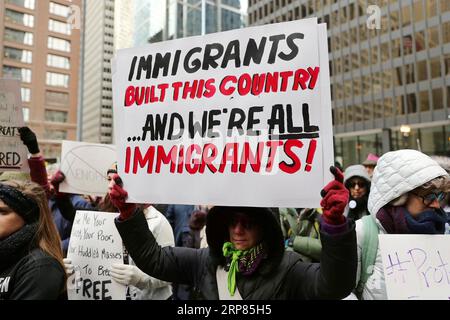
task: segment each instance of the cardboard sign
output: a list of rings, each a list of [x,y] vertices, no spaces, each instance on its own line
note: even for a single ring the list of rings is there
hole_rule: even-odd
[[[14,171],[29,172],[27,157],[28,153],[26,147],[20,139],[18,129],[24,126],[21,97],[20,94],[20,81],[11,79],[0,79],[0,172],[7,171]]]
[[[386,286],[388,297],[390,299],[417,299],[437,299],[450,300],[450,235],[379,235],[379,243],[383,261]]]
[[[331,107],[326,27],[318,25],[316,18],[262,26],[153,44],[138,48],[120,50],[113,62],[113,88],[115,139],[117,147],[119,173],[129,194],[129,202],[146,203],[202,204],[284,207],[318,207],[320,200],[320,191],[331,178],[329,167],[333,162]]]
[[[110,275],[110,271],[113,264],[118,263],[123,263],[123,248],[121,238],[114,224],[114,219],[116,214],[103,212],[85,211],[77,211],[72,230],[67,257],[73,262],[75,273],[69,277],[67,284],[69,300],[125,300],[126,287],[112,280]]]
[[[107,171],[116,161],[116,153],[114,145],[97,144],[69,141],[63,141],[62,146],[61,167],[61,171],[65,174],[66,178],[60,186],[60,192],[101,196],[106,195],[108,184],[107,175]]]

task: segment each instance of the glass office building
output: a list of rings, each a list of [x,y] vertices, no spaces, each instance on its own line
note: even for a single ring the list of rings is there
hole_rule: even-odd
[[[246,0],[168,0],[162,1],[142,0],[136,2],[135,21],[135,32],[134,43],[136,46],[151,42],[155,42],[186,37],[200,35],[202,34],[202,10],[204,4],[205,16],[205,34],[240,28],[246,25]]]
[[[399,1],[323,0],[249,0],[249,25],[258,25],[316,16],[328,25],[328,35],[335,142],[335,156],[346,165],[363,162],[369,152],[381,154],[390,150],[405,148],[417,149],[429,154],[450,155],[450,47],[450,0],[403,0]],[[374,12],[380,10],[379,26],[375,18]]]

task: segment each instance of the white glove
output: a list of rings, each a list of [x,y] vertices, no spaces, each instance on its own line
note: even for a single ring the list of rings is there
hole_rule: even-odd
[[[74,267],[71,260],[67,258],[64,258],[63,261],[65,268],[67,274],[70,275],[74,272]]]
[[[111,276],[115,281],[124,285],[131,285],[136,287],[142,290],[145,286],[147,281],[145,280],[150,277],[134,265],[118,264],[114,264],[111,269]]]

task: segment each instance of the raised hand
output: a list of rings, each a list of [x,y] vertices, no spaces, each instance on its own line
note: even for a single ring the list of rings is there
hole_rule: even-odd
[[[331,166],[330,169],[331,173],[335,176],[334,180],[327,184],[321,192],[322,199],[321,204],[323,211],[323,215],[324,222],[329,224],[336,225],[342,224],[345,222],[344,211],[347,204],[349,200],[349,192],[345,187],[343,183],[344,178],[343,174],[340,170],[333,166]]]

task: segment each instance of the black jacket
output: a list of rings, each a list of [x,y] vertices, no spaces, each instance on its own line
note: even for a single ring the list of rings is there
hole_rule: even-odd
[[[14,264],[10,267],[0,272],[0,300],[54,300],[63,298],[63,291],[65,283],[65,271],[58,261],[41,250],[37,248],[25,254]]]
[[[174,247],[160,247],[147,227],[144,215],[139,210],[129,219],[125,221],[116,220],[116,225],[126,247],[139,269],[152,276],[167,281],[194,286],[198,298],[215,300],[219,299],[216,278],[217,265],[225,265],[225,260],[222,255],[222,244],[228,240],[227,211],[237,211],[255,214],[263,221],[263,240],[266,244],[268,258],[261,263],[256,272],[249,276],[237,275],[237,286],[240,294],[244,300],[291,299],[342,299],[350,294],[356,280],[357,259],[356,236],[353,223],[350,230],[340,235],[321,234],[323,248],[322,253],[321,264],[304,263],[297,253],[284,251],[283,239],[280,227],[276,219],[269,210],[258,208],[247,208],[215,207],[208,213],[206,231],[209,248],[203,249],[197,249]]]

